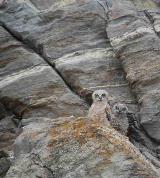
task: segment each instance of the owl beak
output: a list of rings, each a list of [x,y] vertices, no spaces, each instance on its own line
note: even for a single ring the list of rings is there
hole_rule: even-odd
[[[100,95],[98,99],[100,101],[102,101],[102,97]]]

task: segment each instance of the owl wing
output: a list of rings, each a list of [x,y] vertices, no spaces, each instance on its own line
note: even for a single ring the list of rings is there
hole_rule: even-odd
[[[111,118],[111,114],[107,113],[106,112],[106,116],[109,121],[111,121],[112,117]]]
[[[134,128],[139,129],[140,126],[139,126],[136,115],[134,113],[128,112],[127,115],[128,120],[129,124],[129,127],[133,127]]]
[[[109,121],[113,120],[112,119],[112,112],[109,104],[107,103],[106,107],[105,108],[106,116]]]
[[[121,124],[120,120],[116,117],[113,117],[110,123],[112,127],[113,128],[118,131],[121,131]]]

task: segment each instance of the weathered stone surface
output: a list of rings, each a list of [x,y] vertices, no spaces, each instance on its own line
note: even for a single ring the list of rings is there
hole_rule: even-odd
[[[27,50],[20,42],[18,42],[5,31],[2,27],[0,33],[1,34],[0,43],[1,44],[0,48],[2,52],[1,55],[2,57],[0,62],[1,70],[0,68],[1,73],[0,92],[1,90],[0,96],[1,100],[6,107],[14,113],[14,114],[22,119],[31,116],[50,116],[55,117],[63,115],[83,115],[85,108],[83,101],[77,96],[71,92],[62,79],[55,71],[55,70],[46,63],[40,56],[36,54],[32,51]]]
[[[43,116],[48,115],[55,117],[58,115],[65,115],[78,114],[83,115],[83,109],[84,109],[82,100],[81,100],[76,96],[72,93],[68,89],[60,78],[49,66],[36,66],[36,67],[29,69],[25,71],[22,71],[13,76],[9,76],[3,79],[0,84],[1,93],[1,97],[6,101],[5,105],[11,106],[11,108],[15,114],[20,116],[23,118],[29,117],[30,115],[39,116]],[[73,110],[70,108],[74,108]],[[8,104],[11,103],[11,105]]]
[[[100,177],[104,178],[108,177],[120,178],[124,177],[129,178],[129,177],[142,178],[158,178],[159,176],[155,169],[140,153],[127,139],[112,128],[106,128],[93,121],[94,122],[90,122],[85,118],[75,118],[74,120],[69,118],[59,118],[55,121],[50,119],[45,118],[41,123],[33,123],[25,127],[22,134],[16,139],[14,147],[15,149],[15,162],[8,172],[6,178],[39,177],[49,178],[54,177],[76,178],[81,177],[87,178],[94,177]]]
[[[57,59],[55,63],[56,65],[55,66],[62,76],[66,79],[70,86],[81,95],[82,92],[86,90],[93,91],[100,88],[105,89],[109,92],[110,96],[111,103],[119,102],[123,102],[126,103],[133,112],[137,112],[136,111],[135,101],[133,95],[131,94],[129,86],[125,78],[125,74],[120,63],[116,58],[114,55],[114,53],[111,48],[103,49],[105,48],[96,48],[98,49],[93,49],[81,51],[67,55]]]
[[[0,158],[0,176],[4,176],[5,174],[8,170],[11,164],[9,160],[6,158]]]
[[[46,6],[45,6],[41,5],[45,3],[41,1],[31,1],[34,3],[32,4],[28,1],[16,1],[11,0],[8,4],[8,7],[4,9],[3,13],[0,19],[15,35],[34,46],[36,50],[40,52],[44,55],[51,57],[49,59],[52,63],[53,59],[55,59],[67,53],[76,52],[74,51],[80,50],[101,47],[105,47],[106,43],[105,35],[105,22],[99,15],[97,8],[96,9],[97,3],[90,0],[81,1],[77,0],[59,1],[49,1],[45,2]],[[42,6],[44,10],[40,10]],[[33,4],[37,5],[34,8]],[[40,7],[40,9],[35,9]]]
[[[11,164],[11,163],[8,157],[9,157],[5,152],[1,151],[0,152],[0,176],[3,177],[8,170]]]
[[[136,110],[135,102],[125,78],[125,74],[120,64],[117,60],[110,48],[105,29],[106,24],[103,11],[100,8],[98,2],[89,0],[81,1],[71,1],[46,1],[45,6],[43,1],[32,1],[32,5],[29,1],[10,1],[7,8],[4,8],[1,20],[6,28],[23,41],[31,46],[43,56],[47,60],[52,64],[56,60],[56,68],[63,77],[76,93],[80,94],[85,89],[94,90],[97,88],[106,88],[112,96],[112,102],[119,101],[129,104],[132,111],[135,112]],[[86,68],[85,71],[80,71],[82,68]],[[13,21],[13,13],[16,18]],[[88,68],[90,68],[90,72],[86,72]],[[83,59],[83,64],[81,65],[81,59]],[[62,64],[62,60],[64,60],[64,64]],[[21,20],[26,18],[26,21]],[[19,23],[19,26],[15,25]],[[69,57],[66,57],[67,53]],[[75,62],[73,65],[73,59]],[[66,65],[68,62],[68,68]],[[78,71],[75,69],[78,67]]]
[[[84,115],[86,110],[85,102],[76,95],[80,95],[90,102],[91,91],[98,89],[107,89],[110,95],[111,103],[113,104],[118,101],[126,103],[132,112],[140,115],[141,119],[141,123],[148,136],[153,139],[154,143],[140,130],[132,131],[130,137],[135,144],[140,149],[145,146],[152,152],[158,145],[159,139],[160,99],[159,52],[160,43],[159,34],[159,0],[53,0],[23,0],[9,0],[4,3],[0,4],[0,32],[0,102],[4,105],[0,105],[0,128],[2,128],[0,134],[0,149],[11,151],[11,146],[16,136],[16,128],[22,118],[22,125],[35,124],[34,128],[43,123],[44,117],[49,117],[53,119],[60,116],[79,115]],[[52,172],[42,165],[33,166],[38,176],[45,175],[48,177],[53,177]],[[21,152],[24,147],[25,152],[29,152],[38,145],[31,144],[28,149],[28,142],[27,138],[16,152]],[[33,164],[26,158],[22,164],[28,165]],[[140,113],[137,113],[137,103],[139,108]],[[108,168],[112,173],[112,166]],[[23,166],[18,163],[19,169]],[[26,176],[31,177],[28,172]]]
[[[147,17],[150,19],[152,25],[154,30],[158,37],[160,37],[160,17],[159,10],[155,10],[157,11],[147,11],[145,12]]]
[[[12,151],[12,144],[13,144],[16,137],[17,137],[16,130],[16,125],[13,121],[14,115],[11,113],[7,112],[1,102],[0,105],[0,158],[2,158],[6,156],[4,155]],[[4,170],[3,167],[2,167],[0,171],[1,172],[0,175],[5,173],[7,171],[5,171],[6,169],[5,168],[8,167],[8,163],[7,165],[4,164]],[[9,161],[5,161],[4,159],[0,161],[0,165],[1,164],[3,165],[3,162],[7,162],[6,163]],[[2,154],[3,153],[5,154]]]
[[[152,10],[150,9],[154,10],[158,9],[158,4],[160,1],[158,0],[134,0],[132,1],[137,8],[137,9],[142,10],[147,10],[149,9]]]
[[[67,54],[77,57],[76,53],[81,53],[81,58],[85,59],[85,65],[89,67],[92,60],[92,58],[95,62],[93,55],[90,54],[94,51],[98,51],[97,52],[104,62],[106,57],[104,54],[106,47],[110,46],[106,36],[105,26],[106,22],[103,18],[103,11],[99,13],[99,4],[95,1],[88,0],[82,1],[46,1],[44,6],[44,1],[32,1],[31,5],[29,1],[22,1],[24,2],[16,1],[10,1],[7,8],[2,11],[2,18],[0,19],[6,28],[10,31],[16,36],[29,45],[34,47],[35,50],[39,52],[42,56],[52,64],[55,60],[55,58],[57,63],[60,57]],[[127,84],[125,80],[124,72],[120,69],[120,65],[114,61],[114,60],[111,56],[111,61],[113,59],[113,67],[116,66],[117,70],[115,68],[115,75],[114,81],[117,77],[118,85],[115,81],[111,82],[115,83],[106,89],[112,91],[113,95],[117,95],[114,100],[119,100],[119,91],[124,91],[120,100],[124,102],[127,98],[127,102],[134,104],[133,98],[131,98],[129,89]],[[104,77],[108,75],[104,73],[107,67],[108,69],[111,62],[105,63],[106,67],[92,69],[89,76],[88,73],[84,73],[83,76],[84,81],[87,82],[87,78],[90,78],[90,83],[89,81],[91,87],[103,87],[110,84],[109,77],[114,71],[107,72],[109,76],[104,80]],[[75,84],[70,82],[70,77],[75,78],[77,84],[80,77],[77,76],[77,72],[72,64],[70,69],[67,70],[70,74],[72,71],[72,76],[69,77],[58,68],[57,68],[60,73],[70,86],[72,86],[75,92],[79,94],[79,87],[82,89],[88,86],[81,85],[81,81],[79,86],[73,87]],[[101,81],[97,83],[96,80],[95,73],[99,73],[99,72],[103,71],[102,78],[98,80]],[[87,59],[88,53],[90,60]],[[120,77],[122,81],[118,81]],[[13,13],[15,18],[13,20]],[[27,19],[25,21],[21,19]],[[15,25],[19,23],[19,26]],[[135,109],[135,106],[131,107]]]
[[[160,131],[159,127],[160,123],[160,120],[152,120],[148,122],[143,124],[144,129],[146,130],[148,135],[153,139],[155,139],[156,137],[156,141],[160,142]]]
[[[85,89],[95,90],[96,87],[105,88],[111,93],[113,102],[120,101],[130,104],[131,110],[136,111],[134,98],[131,96],[129,87],[125,79],[125,75],[119,63],[113,55],[114,55],[110,48],[106,50],[110,45],[107,40],[107,36],[105,30],[105,21],[103,18],[103,11],[99,13],[99,3],[87,0],[85,1],[58,1],[52,2],[48,0],[45,4],[41,1],[32,1],[32,7],[28,1],[22,2],[15,1],[8,4],[8,8],[5,9],[2,14],[3,18],[1,19],[10,31],[35,48],[48,60],[52,63],[54,58],[56,61],[56,68],[67,82],[78,94]],[[80,68],[84,68],[79,59],[82,58],[86,69],[86,71],[80,72]],[[64,57],[70,67],[67,67],[65,61],[63,65],[61,61]],[[12,12],[16,17],[16,21],[13,22]],[[22,18],[31,19],[26,22],[22,21]],[[36,12],[34,8],[33,3],[38,9]],[[47,18],[50,18],[47,24],[46,25]],[[88,68],[90,68],[90,72],[87,72]],[[66,54],[70,55],[68,56],[66,60]],[[59,59],[61,64],[59,68]],[[62,59],[58,58],[63,55]],[[76,64],[71,62],[76,61]],[[74,68],[79,68],[78,71]],[[15,24],[22,24],[18,26]],[[94,65],[98,65],[95,68]],[[112,69],[109,69],[111,65]],[[30,11],[33,13],[28,13]],[[73,60],[71,58],[73,55]],[[16,8],[19,7],[19,10]],[[100,61],[98,61],[100,57]]]
[[[13,117],[10,116],[6,117],[0,121],[0,144],[2,149],[3,146],[1,144],[4,144],[4,142],[9,142],[9,140],[7,139],[7,135],[12,135],[14,139],[15,137],[14,130],[16,127],[13,121],[12,122],[12,118]],[[8,131],[10,134],[7,134]],[[5,135],[6,133],[6,137]],[[5,140],[6,138],[7,140]]]
[[[32,67],[39,65],[45,65],[45,61],[32,51],[28,51],[26,48],[26,46],[22,44],[13,37],[2,27],[0,27],[0,68],[0,80],[1,80],[6,76],[12,75],[15,73],[26,69]]]
[[[57,116],[84,115],[87,107],[83,100],[81,99],[70,90],[63,80],[52,67],[47,64],[42,58],[31,49],[28,49],[27,46],[18,41],[13,37],[2,27],[0,27],[0,102],[0,150],[3,150],[7,152],[12,152],[12,145],[16,137],[18,132],[19,120],[28,118],[32,116],[51,116],[54,120]],[[6,166],[1,172],[5,173]]]
[[[133,4],[128,1],[122,0],[118,2],[118,6],[115,0],[112,5],[109,9],[110,10],[109,15],[110,20],[107,27],[107,32],[109,39],[110,37],[111,44],[114,48],[117,56],[122,63],[125,71],[127,74],[127,78],[131,85],[133,92],[135,92],[140,108],[141,124],[145,123],[154,119],[159,120],[160,118],[158,114],[160,110],[160,103],[158,99],[160,97],[160,93],[159,89],[160,85],[160,75],[159,71],[160,67],[159,54],[160,44],[160,40],[149,21],[145,14],[138,13],[135,8]],[[156,134],[154,129],[154,135],[148,135],[158,141],[160,140],[157,138],[158,132],[159,134],[158,129]],[[148,134],[151,131],[146,130]],[[125,8],[125,11],[121,8]],[[159,124],[159,122],[156,123]]]

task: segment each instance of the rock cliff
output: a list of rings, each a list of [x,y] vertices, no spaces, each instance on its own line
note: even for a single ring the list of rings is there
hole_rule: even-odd
[[[148,177],[156,177],[153,167],[150,162],[141,167],[139,172],[137,172],[138,163],[136,162],[133,154],[129,153],[132,158],[128,161],[125,150],[121,146],[120,153],[114,148],[110,150],[108,147],[117,147],[112,143],[107,142],[107,138],[103,139],[109,133],[115,134],[113,130],[100,131],[101,138],[98,142],[94,134],[92,139],[91,146],[104,144],[104,153],[109,149],[111,152],[109,158],[105,154],[101,157],[98,153],[92,154],[92,150],[83,143],[86,150],[81,150],[80,155],[84,155],[83,159],[75,158],[74,150],[68,155],[63,154],[61,159],[67,162],[67,158],[70,165],[65,164],[64,169],[57,167],[53,160],[58,151],[58,145],[52,145],[57,147],[57,152],[47,151],[46,153],[51,154],[51,160],[40,163],[41,159],[46,156],[45,153],[32,152],[32,150],[37,148],[41,139],[40,145],[44,147],[50,142],[49,131],[51,127],[55,128],[54,122],[57,118],[75,116],[76,118],[85,116],[91,102],[91,93],[97,89],[106,89],[110,94],[111,106],[116,102],[122,102],[127,105],[131,113],[135,114],[140,126],[140,128],[130,128],[129,139],[147,158],[159,170],[160,146],[160,63],[159,57],[160,41],[160,0],[53,0],[1,0],[0,3],[0,166],[0,176],[3,176],[9,168],[10,164],[9,156],[12,157],[13,151],[13,144],[16,138],[21,140],[18,146],[14,145],[17,151],[13,167],[9,170],[8,177],[21,177],[23,164],[25,164],[23,177],[26,176],[31,177],[32,171],[27,172],[27,165],[32,167],[32,161],[36,161],[33,165],[33,177],[37,174],[43,174],[47,177],[64,177],[65,173],[69,177],[97,177],[106,177],[106,175],[123,177],[126,176],[131,177],[132,173],[131,168],[135,168],[133,172],[133,177]],[[72,138],[76,130],[74,130],[70,136],[71,140],[67,141],[66,150],[70,149],[73,141],[73,148],[81,149],[80,145],[76,143],[75,138]],[[26,140],[31,137],[32,129],[36,134],[31,143]],[[24,152],[24,158],[17,155],[20,151]],[[93,157],[93,166],[92,162],[85,151]],[[120,163],[124,163],[121,168],[116,159],[120,159]],[[63,130],[62,123],[59,127],[59,133]],[[67,129],[74,124],[70,120]],[[83,124],[81,119],[73,122]],[[129,142],[122,139],[127,145],[132,147]],[[92,136],[87,136],[87,145]],[[80,129],[87,131],[84,123],[84,129],[81,125]],[[25,126],[24,133],[19,127]],[[142,175],[143,170],[147,170],[146,174]],[[51,122],[44,118],[52,118]],[[59,135],[59,143],[63,142]],[[90,168],[86,168],[87,162]],[[126,167],[129,167],[126,173],[125,174]],[[115,167],[116,173],[112,172]],[[95,172],[97,164],[97,175]],[[98,147],[99,152],[103,151]],[[96,128],[97,134],[100,132]],[[129,166],[131,161],[133,165]],[[14,175],[14,169],[17,170]],[[17,137],[21,132],[21,136]],[[27,132],[28,136],[24,136]]]

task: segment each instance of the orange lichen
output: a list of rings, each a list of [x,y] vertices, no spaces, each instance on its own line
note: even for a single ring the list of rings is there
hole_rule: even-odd
[[[123,136],[111,127],[110,126],[106,127],[99,124],[98,122],[90,121],[84,118],[79,118],[75,120],[67,120],[52,127],[49,132],[50,142],[49,141],[48,146],[51,150],[52,147],[57,147],[58,145],[62,146],[67,144],[73,140],[78,142],[80,146],[80,148],[89,141],[94,141],[92,142],[98,145],[98,149],[95,150],[95,154],[99,155],[102,159],[97,165],[97,169],[101,169],[105,168],[106,165],[111,164],[111,161],[112,162],[110,158],[117,152],[121,152],[125,155],[132,158],[134,162],[142,168],[149,166],[149,165],[146,160],[138,151],[129,141],[127,137]]]
[[[40,134],[36,132],[32,132],[30,135],[30,136],[32,140],[36,139],[36,137]]]

